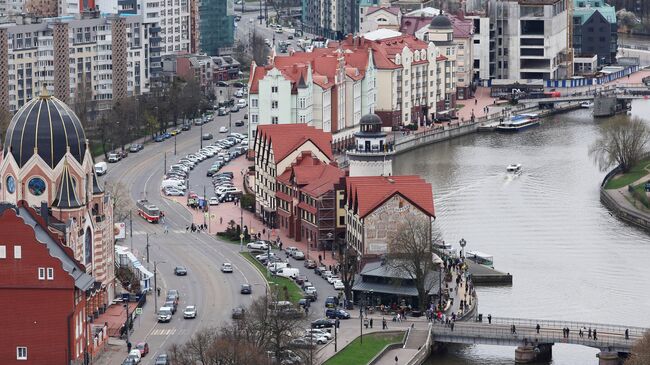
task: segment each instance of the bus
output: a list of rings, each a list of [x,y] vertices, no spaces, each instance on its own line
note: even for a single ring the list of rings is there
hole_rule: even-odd
[[[160,212],[159,208],[155,205],[150,203],[145,199],[136,201],[136,206],[138,210],[138,214],[147,221],[151,223],[158,223],[160,219]]]

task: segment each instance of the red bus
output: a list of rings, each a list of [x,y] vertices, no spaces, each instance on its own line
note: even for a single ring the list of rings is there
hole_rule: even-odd
[[[145,199],[143,200],[137,200],[136,205],[138,210],[138,214],[146,220],[151,223],[158,223],[160,218],[160,212],[159,208],[155,205],[151,204]]]

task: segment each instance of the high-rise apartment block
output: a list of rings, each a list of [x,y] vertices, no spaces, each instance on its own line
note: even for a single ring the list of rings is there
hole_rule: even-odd
[[[353,34],[359,31],[359,0],[302,0],[302,21],[306,32],[332,39],[342,39],[348,34]]]

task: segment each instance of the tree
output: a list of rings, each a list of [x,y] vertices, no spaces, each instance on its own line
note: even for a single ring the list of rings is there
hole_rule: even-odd
[[[620,9],[616,14],[617,22],[619,27],[624,27],[630,29],[638,25],[640,22],[639,18],[632,12],[625,9]]]
[[[234,48],[233,53],[234,58],[240,63],[242,70],[249,70],[251,62],[253,59],[251,55],[247,50],[246,44],[238,39]]]
[[[357,272],[358,265],[357,258],[357,252],[351,247],[344,243],[339,245],[339,252],[340,276],[344,286],[345,298],[352,298],[352,288],[354,285],[354,279]]]
[[[254,32],[251,41],[251,47],[253,59],[259,67],[267,64],[268,60],[269,52],[269,48],[266,44],[264,38],[256,32]]]
[[[120,222],[125,221],[129,216],[132,207],[131,204],[131,200],[128,193],[128,190],[124,184],[120,182],[114,183],[107,183],[105,187],[105,192],[109,194],[113,206],[114,222]]]
[[[431,278],[432,273],[437,269],[437,265],[433,261],[433,249],[432,228],[430,220],[427,218],[412,216],[405,220],[389,238],[388,249],[386,260],[386,265],[392,269],[392,271],[403,273],[412,279],[417,290],[420,309],[425,308],[428,300],[429,292],[433,287],[435,283]]]
[[[647,331],[641,339],[639,339],[632,349],[632,351],[629,358],[625,361],[625,365],[645,365],[650,364],[650,331]]]
[[[605,126],[602,132],[602,136],[591,146],[589,152],[592,157],[601,170],[604,171],[614,166],[620,166],[623,172],[627,172],[642,158],[650,139],[650,131],[640,118],[633,118],[630,122],[622,123],[616,123]]]
[[[0,108],[0,143],[4,143],[4,135],[6,132],[13,116],[13,114],[9,111],[3,108]]]

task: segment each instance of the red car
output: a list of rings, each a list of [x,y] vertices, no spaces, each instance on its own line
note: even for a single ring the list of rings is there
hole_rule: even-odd
[[[136,349],[138,349],[139,350],[142,357],[146,356],[149,352],[149,346],[147,342],[141,342],[136,345]]]

